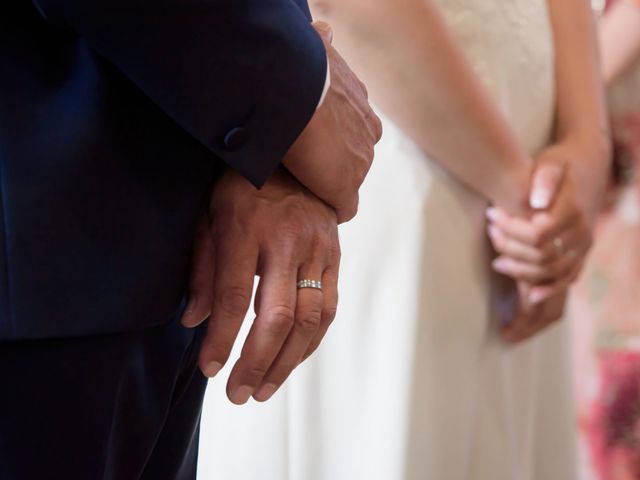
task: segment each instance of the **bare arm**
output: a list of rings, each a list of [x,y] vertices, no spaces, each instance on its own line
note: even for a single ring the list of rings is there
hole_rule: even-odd
[[[599,26],[600,34],[600,49],[602,56],[602,68],[606,85],[609,86],[617,80],[633,63],[640,55],[640,3],[633,0],[619,0],[605,15],[602,19]]]
[[[608,122],[603,92],[593,15],[587,0],[547,0],[552,23],[556,50],[556,87],[557,91],[556,120],[556,142],[570,146],[573,153],[566,158],[575,176],[581,202],[588,216],[593,218],[598,212],[609,172],[609,158],[610,150]]]
[[[316,0],[311,2],[317,18],[330,22],[335,32],[335,42],[354,69],[366,83],[374,100],[387,115],[424,150],[461,181],[477,191],[491,202],[515,213],[525,212],[532,161],[522,148],[499,111],[483,88],[436,6],[429,0]]]

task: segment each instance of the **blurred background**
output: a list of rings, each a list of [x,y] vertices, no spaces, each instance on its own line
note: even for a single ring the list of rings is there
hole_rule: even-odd
[[[609,87],[609,107],[615,142],[615,160],[610,189],[597,229],[596,243],[579,283],[573,290],[569,311],[573,332],[573,348],[575,388],[578,416],[576,420],[579,438],[580,480],[640,480],[640,178],[637,173],[640,162],[640,59],[635,58]],[[624,49],[633,35],[631,31],[618,31],[616,35],[606,29],[602,19],[625,2],[629,8],[640,9],[640,3],[624,0],[605,1],[595,0],[592,5],[600,17],[601,42],[606,42],[604,56],[617,53],[616,48]],[[638,57],[636,47],[633,56]]]

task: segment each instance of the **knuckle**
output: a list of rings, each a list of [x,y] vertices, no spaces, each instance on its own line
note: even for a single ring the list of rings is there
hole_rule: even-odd
[[[351,204],[342,208],[341,208],[339,217],[340,223],[344,223],[349,221],[353,219],[357,214],[358,210],[358,206],[356,202],[356,204]]]
[[[226,362],[229,356],[235,340],[220,336],[213,336],[209,333],[204,341],[202,349],[202,355],[210,359],[218,361]]]
[[[278,305],[280,306],[275,306],[269,309],[265,322],[269,331],[273,334],[278,335],[283,335],[289,332],[294,322],[294,313],[291,307],[284,305]]]
[[[247,383],[252,384],[257,384],[260,380],[264,378],[268,370],[268,366],[262,365],[253,365],[247,369],[245,376]]]
[[[308,312],[304,315],[299,316],[297,320],[298,327],[303,333],[308,334],[312,334],[316,332],[321,322],[322,314],[321,309],[315,309]]]
[[[245,289],[235,286],[230,287],[225,287],[218,292],[217,303],[220,309],[227,315],[236,316],[244,315],[250,301],[249,294]]]
[[[546,238],[546,230],[542,229],[543,228],[538,228],[532,232],[531,239],[534,247],[541,247],[544,245]]]
[[[555,249],[548,248],[544,248],[544,249],[537,250],[538,253],[540,258],[538,263],[541,264],[547,264],[557,259],[557,253]]]
[[[508,249],[508,245],[506,240],[502,237],[501,236],[497,236],[492,240],[494,247],[498,253],[505,254]]]
[[[531,258],[533,263],[539,266],[541,266],[545,264],[549,259],[547,257],[547,252],[543,250],[539,249],[534,249],[531,254]]]
[[[324,309],[323,308],[321,320],[323,324],[324,323],[325,323],[329,325],[335,320],[337,313],[337,308],[336,306],[332,306]]]

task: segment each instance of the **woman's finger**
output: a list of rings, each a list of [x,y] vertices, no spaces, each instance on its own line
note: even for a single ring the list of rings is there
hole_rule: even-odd
[[[509,257],[503,256],[498,257],[492,262],[492,266],[495,271],[519,281],[523,281],[533,285],[549,283],[568,274],[576,261],[573,256],[565,255],[546,265],[542,265],[527,263],[515,260]]]
[[[504,234],[500,228],[492,224],[488,228],[488,234],[495,251],[499,254],[522,262],[536,264],[542,264],[548,262],[556,251],[545,246],[544,248],[535,247]]]
[[[561,235],[567,230],[580,223],[581,215],[564,187],[549,210],[536,212],[529,219],[512,216],[500,209],[492,207],[487,210],[487,218],[508,237],[531,246],[539,247]]]
[[[574,265],[570,272],[565,276],[559,279],[555,282],[549,285],[537,286],[532,287],[529,297],[530,302],[534,304],[542,303],[542,302],[566,289],[576,281],[584,265],[584,259]]]
[[[505,328],[502,332],[502,336],[504,340],[510,343],[519,343],[528,339],[536,335],[558,321],[562,319],[567,292],[564,290],[547,299],[545,302],[535,305],[533,309],[526,314],[526,319],[517,325],[521,328],[513,329]]]

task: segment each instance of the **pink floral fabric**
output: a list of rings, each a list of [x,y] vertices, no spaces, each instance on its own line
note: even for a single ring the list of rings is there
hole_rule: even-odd
[[[625,80],[621,86],[612,93],[611,103],[614,135],[617,143],[618,171],[622,186],[612,187],[607,200],[607,207],[600,219],[596,234],[596,243],[580,281],[573,291],[569,309],[574,331],[574,361],[579,418],[578,425],[582,455],[582,473],[579,480],[640,480],[640,175],[640,93],[640,73]]]

